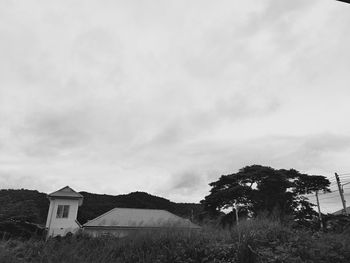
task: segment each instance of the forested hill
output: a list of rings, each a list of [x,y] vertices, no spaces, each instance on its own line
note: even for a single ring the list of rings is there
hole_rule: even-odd
[[[159,209],[163,209],[183,217],[188,218],[194,217],[195,219],[199,217],[202,212],[202,207],[200,204],[186,203],[175,203],[163,198],[151,195],[144,192],[134,192],[129,194],[113,196],[114,195],[94,194],[86,192],[80,192],[84,197],[83,205],[79,207],[78,220],[82,224],[116,207],[142,208]],[[28,190],[24,189],[16,190],[0,190],[0,221],[11,219],[29,221],[34,223],[45,224],[49,205],[49,202],[46,194],[33,190]]]

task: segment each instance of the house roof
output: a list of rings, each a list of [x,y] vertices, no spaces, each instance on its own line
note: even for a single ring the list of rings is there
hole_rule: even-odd
[[[333,213],[335,215],[342,215],[343,213],[343,209],[342,209],[340,210],[339,210]],[[346,210],[347,214],[350,214],[350,207],[346,207]]]
[[[189,228],[200,228],[189,220],[182,218],[171,213],[165,210],[148,209],[128,208],[114,208],[108,212],[84,224],[83,227],[119,228],[157,228],[161,227],[166,228],[166,227]]]
[[[71,188],[68,186],[66,186],[48,195],[50,197],[54,197],[71,198],[75,198],[79,199],[84,197],[79,193],[75,191]]]

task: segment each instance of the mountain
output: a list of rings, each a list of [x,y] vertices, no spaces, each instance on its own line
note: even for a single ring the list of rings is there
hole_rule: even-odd
[[[155,209],[163,209],[185,218],[194,219],[195,221],[199,220],[203,211],[202,205],[193,203],[176,203],[164,198],[159,197],[143,192],[135,192],[123,195],[116,195],[96,194],[85,192],[80,192],[84,197],[83,205],[79,207],[78,216],[78,221],[82,224],[116,207],[142,208]],[[12,189],[4,189],[0,191],[0,221],[12,219],[17,220],[24,220],[35,223],[41,224],[45,224],[49,205],[49,201],[46,194],[33,190],[20,189],[16,190]]]

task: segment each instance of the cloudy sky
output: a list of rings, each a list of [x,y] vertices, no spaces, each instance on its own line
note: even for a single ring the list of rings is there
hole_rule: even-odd
[[[99,193],[120,194],[138,190],[165,197],[178,202],[197,202],[209,193],[209,184],[221,175],[235,172],[246,165],[259,164],[280,168],[293,168],[309,174],[321,174],[333,179],[335,171],[341,174],[350,172],[350,49],[350,5],[332,0],[298,0],[162,1],[101,1],[23,1],[1,0],[0,6],[0,188],[26,188],[49,192],[68,184],[76,190]],[[332,211],[341,207],[337,193],[321,197],[322,210]],[[350,181],[350,175],[343,175],[343,182]]]

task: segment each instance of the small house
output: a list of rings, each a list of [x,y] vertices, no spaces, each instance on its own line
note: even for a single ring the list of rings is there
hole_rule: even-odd
[[[119,237],[123,237],[139,231],[152,231],[172,229],[185,230],[190,230],[199,229],[200,227],[188,220],[171,213],[165,210],[153,209],[125,208],[115,208],[89,221],[81,226],[77,220],[78,207],[83,203],[83,196],[67,186],[48,195],[50,202],[50,206],[47,219],[46,227],[48,232],[48,236],[63,236],[70,232],[73,233],[80,229],[93,236],[97,236],[109,234],[114,235]]]
[[[83,196],[72,189],[68,186],[63,188],[48,195],[50,203],[46,224],[47,234],[49,236],[55,236],[59,235],[64,236],[69,232],[74,233],[82,227],[77,220],[78,207],[82,205],[83,201]]]
[[[149,230],[172,229],[183,230],[198,229],[199,227],[191,222],[190,220],[179,217],[165,210],[148,209],[130,208],[114,208],[108,212],[88,222],[83,225],[84,232],[90,233],[94,236],[109,234],[112,234],[119,237],[123,237],[135,232]]]

